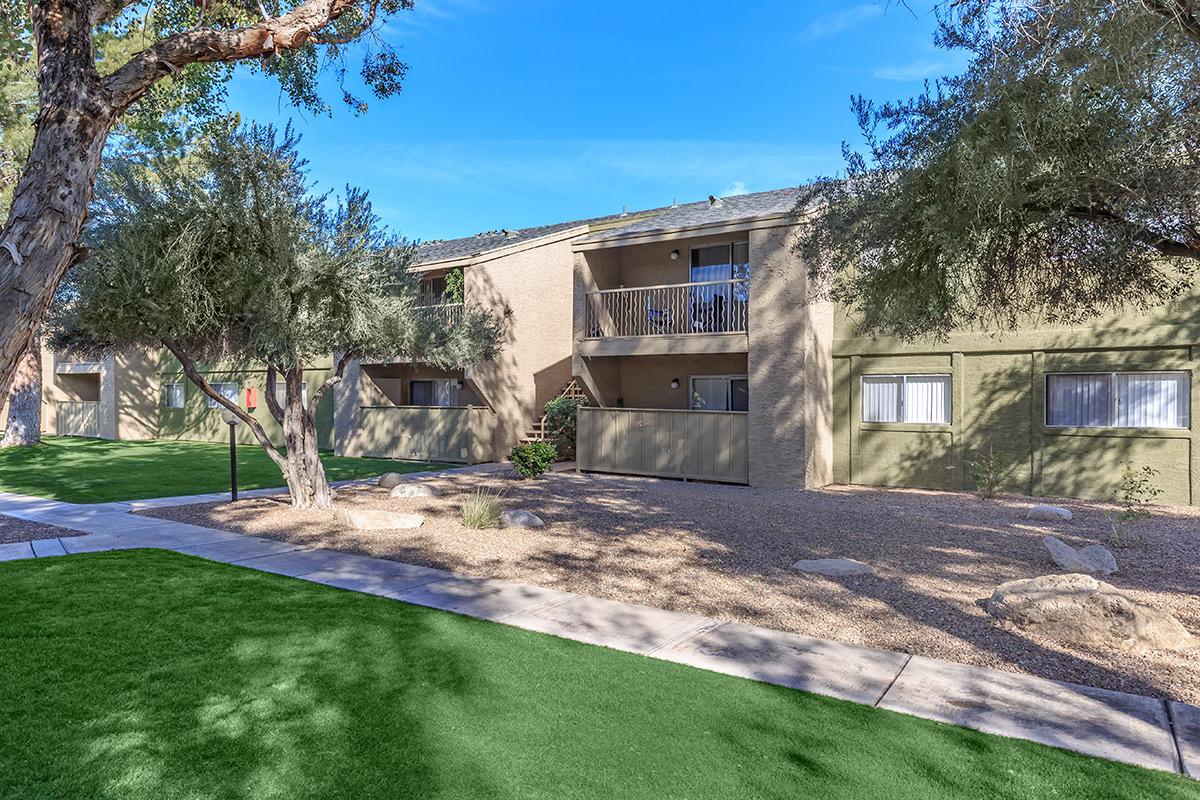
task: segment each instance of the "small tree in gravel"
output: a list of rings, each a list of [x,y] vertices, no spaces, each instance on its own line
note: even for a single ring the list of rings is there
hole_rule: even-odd
[[[1009,459],[1003,452],[994,450],[990,441],[985,452],[980,452],[975,458],[968,462],[968,470],[975,484],[977,491],[984,500],[994,498],[999,492],[1003,483],[1005,473],[1010,465]]]
[[[340,381],[351,358],[404,356],[447,367],[459,367],[491,358],[496,351],[500,319],[469,309],[452,329],[416,313],[418,285],[408,270],[414,249],[381,229],[364,192],[349,187],[343,199],[313,192],[290,129],[281,136],[271,127],[254,126],[221,132],[184,161],[155,159],[147,163],[127,163],[107,175],[93,235],[96,255],[71,271],[55,319],[55,347],[87,355],[163,346],[179,361],[187,377],[209,397],[241,419],[284,476],[295,507],[331,508],[333,498],[319,457],[314,412],[324,395]],[[284,455],[254,417],[212,388],[198,364],[221,360],[266,365],[266,407],[283,429]],[[334,355],[334,373],[304,401],[305,365]],[[276,401],[276,381],[285,386],[283,406]]]
[[[1128,543],[1131,526],[1151,517],[1150,506],[1164,491],[1153,483],[1159,472],[1149,465],[1145,465],[1139,470],[1135,470],[1132,464],[1126,464],[1118,487],[1111,496],[1120,508],[1110,513],[1111,541],[1114,546],[1121,547]]]

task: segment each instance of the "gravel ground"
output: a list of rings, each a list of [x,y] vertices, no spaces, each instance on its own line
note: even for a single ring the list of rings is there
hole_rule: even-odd
[[[85,533],[66,529],[46,524],[28,521],[0,514],[0,544],[12,543],[35,540],[80,536]]]
[[[427,517],[420,529],[373,532],[342,530],[331,512],[295,512],[280,498],[157,509],[151,515],[284,540],[745,622],[825,638],[1143,694],[1200,703],[1200,650],[1141,654],[1069,646],[999,626],[981,604],[1002,581],[1058,572],[1039,539],[1051,532],[1074,546],[1109,542],[1105,504],[1071,500],[1058,501],[1076,514],[1070,523],[1027,523],[1021,513],[1035,500],[1017,497],[982,500],[968,494],[848,487],[811,491],[780,491],[559,472],[532,483],[491,475],[446,475],[426,479],[444,489],[442,497],[393,499],[377,487],[339,489],[338,504],[416,512]],[[1107,580],[1143,601],[1173,614],[1191,631],[1200,635],[1200,508],[1157,508],[1155,516],[1137,527],[1137,542],[1114,550],[1121,570]],[[484,486],[504,490],[504,506],[532,510],[548,523],[544,529],[472,531],[460,525],[458,508],[465,492]],[[850,557],[874,566],[875,576],[830,578],[792,572],[787,567],[799,558]]]

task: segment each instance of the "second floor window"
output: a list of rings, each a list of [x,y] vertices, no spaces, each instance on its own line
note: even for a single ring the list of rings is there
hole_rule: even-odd
[[[423,277],[419,284],[419,294],[418,303],[424,306],[440,304],[446,302],[446,276]]]
[[[693,248],[690,252],[690,283],[703,285],[691,287],[689,301],[692,332],[715,333],[746,330],[747,315],[749,262],[749,242],[733,242],[725,244]]]

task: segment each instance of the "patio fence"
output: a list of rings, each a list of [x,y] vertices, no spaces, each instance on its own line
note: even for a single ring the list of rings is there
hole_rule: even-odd
[[[495,412],[483,407],[365,406],[361,409],[360,426],[361,456],[373,457],[458,462],[472,464],[492,460]]]
[[[56,434],[66,436],[90,437],[94,438],[99,436],[98,420],[99,416],[99,401],[57,401],[56,406]]]
[[[580,470],[748,484],[748,440],[746,412],[721,411],[634,409],[580,407],[577,419],[577,465]]]

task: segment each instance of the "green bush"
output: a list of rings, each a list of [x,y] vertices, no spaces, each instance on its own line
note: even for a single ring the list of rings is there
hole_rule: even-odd
[[[1010,460],[1004,452],[994,449],[989,442],[986,452],[981,451],[976,458],[968,462],[967,467],[981,497],[988,499],[993,498],[1000,492],[1005,476],[1012,465]]]
[[[463,523],[466,527],[474,529],[498,528],[503,510],[499,500],[503,493],[484,489],[476,489],[463,504],[461,510]]]
[[[537,478],[550,469],[557,457],[557,451],[553,443],[541,441],[518,444],[510,452],[510,460],[516,473],[523,478]]]
[[[1123,547],[1129,543],[1131,527],[1143,521],[1151,516],[1151,506],[1164,490],[1155,485],[1155,478],[1160,474],[1157,470],[1147,464],[1136,470],[1131,463],[1127,463],[1124,467],[1120,484],[1112,494],[1113,501],[1120,507],[1109,514],[1111,533],[1110,542],[1117,547]]]
[[[559,460],[567,461],[576,458],[577,412],[579,407],[586,405],[586,401],[565,397],[557,397],[545,404],[544,431],[557,450]]]

